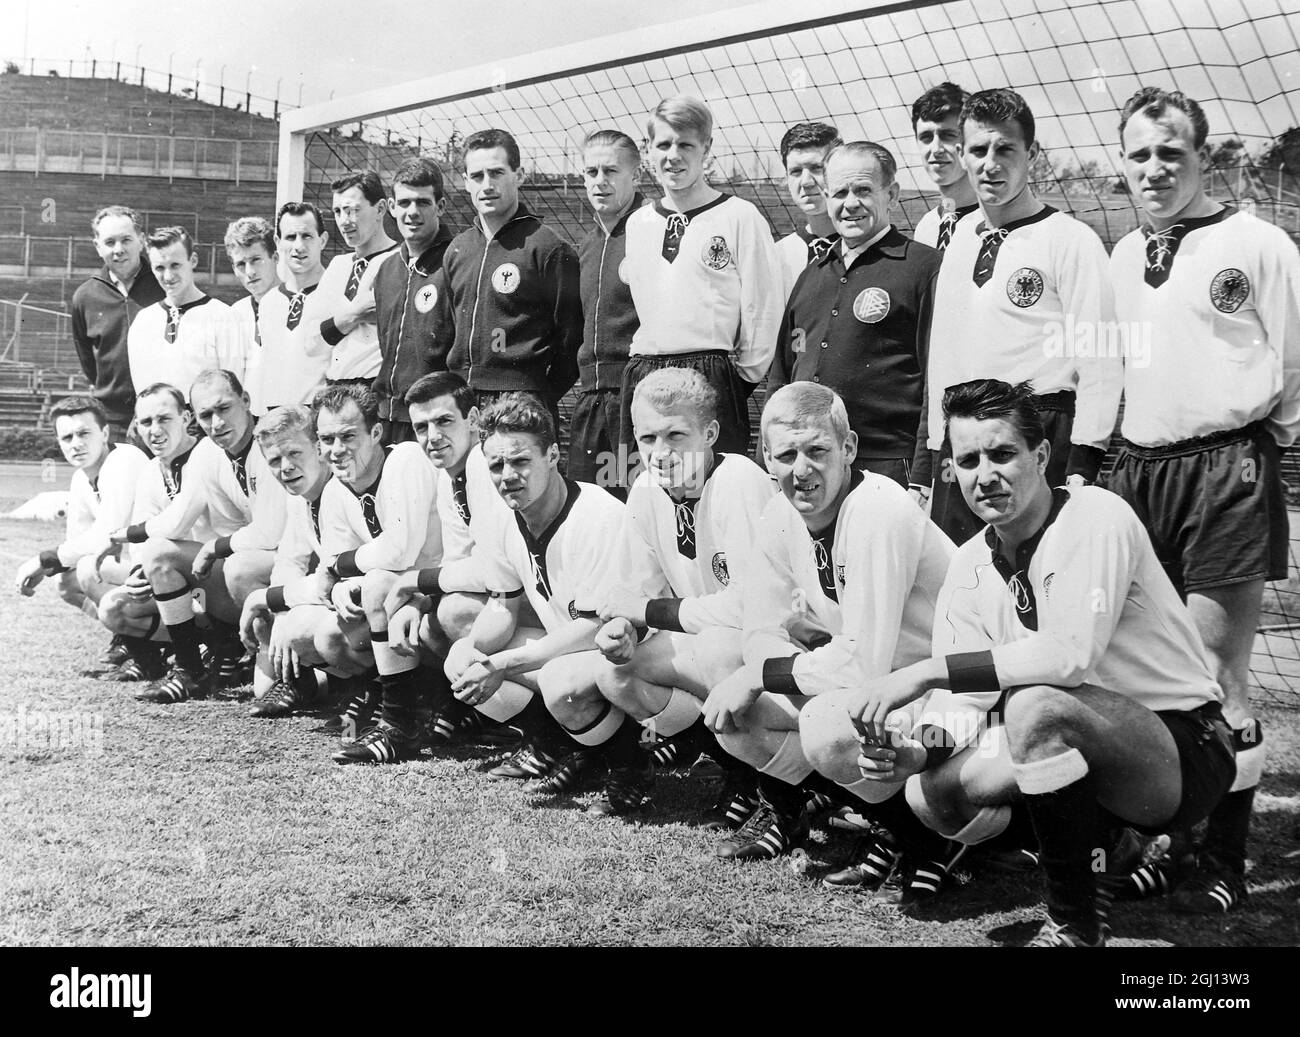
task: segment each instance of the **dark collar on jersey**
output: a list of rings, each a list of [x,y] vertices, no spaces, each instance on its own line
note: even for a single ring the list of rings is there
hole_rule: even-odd
[[[839,240],[839,234],[833,230],[826,236],[815,235],[806,224],[795,226],[795,234],[805,243],[811,254],[818,243],[823,245],[822,255],[816,257],[814,261],[820,260],[826,254],[834,250],[834,246]]]
[[[985,533],[985,540],[990,549],[993,565],[1013,595],[1020,620],[1027,629],[1037,630],[1037,609],[1032,586],[1028,578],[1028,571],[1033,557],[1046,531],[1054,522],[1070,498],[1069,490],[1059,487],[1052,490],[1052,504],[1044,523],[1036,532],[1017,547],[1014,559],[1008,559],[1002,551],[1002,545],[995,530],[990,526]]]
[[[996,228],[989,227],[986,220],[981,220],[977,226],[976,232],[982,236],[991,232],[1002,232],[1002,238],[1017,229],[1040,222],[1058,211],[1051,205],[1043,204],[1042,208],[1037,212],[1029,216],[1008,223]]]
[[[103,460],[101,460],[99,471],[93,479],[88,477],[88,482],[91,488],[92,492],[98,494],[98,487],[99,477],[102,472],[103,465],[107,460],[109,453],[115,448],[116,444],[109,442],[106,447]]]
[[[682,556],[692,560],[696,558],[696,539],[695,510],[709,481],[724,459],[723,455],[713,452],[711,465],[695,496],[687,496],[679,501],[668,494],[670,502],[674,506],[677,549]]]
[[[978,202],[967,206],[959,206],[952,210],[946,210],[940,205],[936,211],[941,219],[947,215],[954,215],[958,220],[962,219],[979,208]]]
[[[377,257],[392,251],[400,247],[398,243],[394,242],[393,244],[362,256],[358,256],[354,251],[352,258],[354,261],[358,258],[363,259],[367,264]]]
[[[515,519],[524,538],[530,549],[536,548],[543,552],[560,527],[568,517],[579,496],[580,488],[577,482],[564,478],[567,495],[565,502],[557,515],[539,536],[534,537],[521,512],[515,511]]]
[[[688,226],[690,221],[705,212],[721,204],[732,196],[721,192],[718,198],[694,209],[683,212],[669,209],[664,206],[662,197],[654,203],[654,209],[658,214],[666,219],[674,217],[684,217]]]
[[[194,308],[212,301],[212,297],[207,295],[203,295],[199,299],[183,304],[178,307],[173,306],[166,298],[159,304],[167,311],[175,310],[176,314],[183,314]]]
[[[371,484],[362,490],[356,490],[348,486],[349,491],[357,498],[361,498],[367,495],[373,496],[376,494],[383,477],[384,468],[393,446],[387,446],[382,449],[381,456],[381,462],[379,470]]]
[[[1167,282],[1172,271],[1172,266],[1182,241],[1192,231],[1220,223],[1237,211],[1232,206],[1224,205],[1218,212],[1202,217],[1188,218],[1172,225],[1163,231],[1157,231],[1147,224],[1142,225],[1145,252],[1144,273],[1145,283],[1157,289]]]
[[[833,560],[833,549],[839,517],[839,510],[833,520],[820,534],[814,534],[809,530],[813,543],[814,559],[818,573],[819,584],[827,598],[838,603],[838,590],[837,577]],[[853,468],[850,472],[850,493],[864,481],[864,473],[859,469]]]
[[[445,222],[440,225],[438,232],[430,245],[422,252],[416,260],[414,266],[415,270],[423,276],[430,276],[437,268],[440,262],[440,257],[454,236]],[[411,263],[411,256],[409,246],[405,241],[400,244],[400,256],[404,265],[409,267]]]
[[[295,297],[309,295],[317,289],[318,283],[310,285],[297,292],[289,290],[282,282],[278,287],[279,291],[287,298],[292,301]]]
[[[192,455],[194,448],[193,446],[177,456],[163,466],[164,475],[169,475],[171,484],[174,488],[173,493],[180,490],[182,483],[182,471]]]
[[[530,211],[520,197],[515,213],[508,222],[502,226],[501,231],[522,219],[532,219],[541,222],[543,217]],[[488,237],[480,215],[476,215],[472,224],[484,237]]]

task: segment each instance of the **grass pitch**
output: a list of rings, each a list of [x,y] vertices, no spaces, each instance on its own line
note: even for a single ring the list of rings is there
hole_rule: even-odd
[[[319,731],[322,715],[263,722],[249,718],[243,701],[219,700],[164,707],[134,702],[131,688],[85,675],[108,640],[105,631],[61,602],[49,584],[22,600],[11,589],[20,561],[61,538],[58,526],[0,519],[0,902],[0,945],[403,945],[990,945],[1021,942],[1041,919],[1040,881],[979,874],[928,912],[909,916],[858,895],[826,891],[816,880],[848,857],[852,836],[816,830],[804,857],[741,866],[713,859],[714,836],[697,825],[716,792],[716,779],[661,774],[654,793],[656,810],[636,822],[588,817],[577,800],[533,802],[516,784],[491,782],[483,775],[506,751],[484,745],[397,766],[343,768],[331,763],[332,739]],[[1274,699],[1260,710],[1271,747],[1252,838],[1251,900],[1244,909],[1220,919],[1181,920],[1158,903],[1119,907],[1113,943],[1125,945],[1252,946],[1300,944],[1300,847],[1292,833],[1300,817],[1300,715]],[[74,713],[84,722],[82,744],[49,746],[13,731],[12,719],[40,712]],[[0,508],[26,498],[7,482]]]

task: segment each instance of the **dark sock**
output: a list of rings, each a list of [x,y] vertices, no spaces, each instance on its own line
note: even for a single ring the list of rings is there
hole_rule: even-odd
[[[631,770],[640,770],[645,768],[650,759],[649,755],[640,746],[641,724],[629,716],[625,716],[623,722],[611,738],[598,748],[603,750],[607,764],[611,768]]]
[[[381,674],[378,679],[381,697],[381,719],[387,724],[404,733],[410,733],[414,727],[414,712],[419,693],[419,674],[416,668],[396,674]]]
[[[215,649],[218,645],[229,645],[232,641],[238,643],[237,627],[224,621],[208,616],[209,630],[203,639],[209,648]]]
[[[1228,869],[1238,878],[1244,876],[1245,870],[1246,849],[1256,787],[1227,793],[1211,813],[1202,849],[1205,854],[1213,858],[1214,862]]]
[[[950,841],[940,834],[930,829],[919,820],[907,802],[902,789],[881,803],[871,804],[857,801],[861,813],[872,820],[888,829],[898,842],[901,849],[910,855],[925,860],[944,860]]]
[[[201,659],[201,634],[194,619],[190,619],[175,625],[168,624],[167,629],[172,641],[176,664],[192,676],[203,675],[204,669]]]
[[[801,815],[807,798],[804,790],[798,785],[794,785],[759,771],[758,776],[758,786],[763,800],[779,814],[787,818],[797,818]]]
[[[819,793],[825,796],[836,806],[855,805],[859,800],[841,786],[814,770],[800,785],[806,793]]]
[[[1098,805],[1091,775],[1086,776],[1053,792],[1023,796],[1023,800],[1028,811],[1041,849],[1041,864],[1047,879],[1047,903],[1051,917],[1058,923],[1070,924],[1087,939],[1094,940],[1099,936],[1099,920],[1096,899],[1097,889],[1096,876],[1092,869],[1100,829]]]

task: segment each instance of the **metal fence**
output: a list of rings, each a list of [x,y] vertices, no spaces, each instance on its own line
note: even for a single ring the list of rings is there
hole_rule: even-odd
[[[0,170],[46,173],[149,176],[174,178],[266,182],[275,180],[278,142],[249,140],[46,129],[27,127],[0,129]]]

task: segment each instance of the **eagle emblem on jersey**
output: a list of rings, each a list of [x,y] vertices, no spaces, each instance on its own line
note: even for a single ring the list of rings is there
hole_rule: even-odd
[[[625,258],[618,264],[617,272],[619,279],[625,285],[630,284],[627,272],[627,262]]]
[[[1213,304],[1220,312],[1229,313],[1236,312],[1249,296],[1250,283],[1243,271],[1235,268],[1229,268],[1220,271],[1213,279],[1210,289],[1210,297]]]
[[[498,293],[506,295],[512,294],[518,289],[521,277],[518,266],[512,263],[504,263],[492,273],[491,282],[494,288]]]
[[[732,254],[726,242],[724,237],[715,235],[710,238],[709,242],[705,245],[702,255],[702,260],[706,266],[714,270],[721,270],[727,267],[732,261]]]
[[[415,295],[414,304],[417,311],[422,314],[426,314],[430,312],[436,303],[438,295],[436,285],[429,284],[420,288]]]
[[[1013,272],[1007,283],[1007,296],[1016,307],[1027,308],[1035,304],[1041,297],[1044,287],[1043,277],[1037,270],[1027,267],[1022,267]]]
[[[729,573],[725,553],[720,551],[713,556],[711,567],[716,580],[721,584],[725,586],[729,584]]]
[[[580,613],[576,606],[576,601],[572,601],[568,602],[567,611],[572,621],[580,618]]]
[[[888,292],[881,288],[873,286],[864,290],[858,294],[853,303],[853,314],[860,322],[871,324],[881,321],[889,313],[891,302]]]

